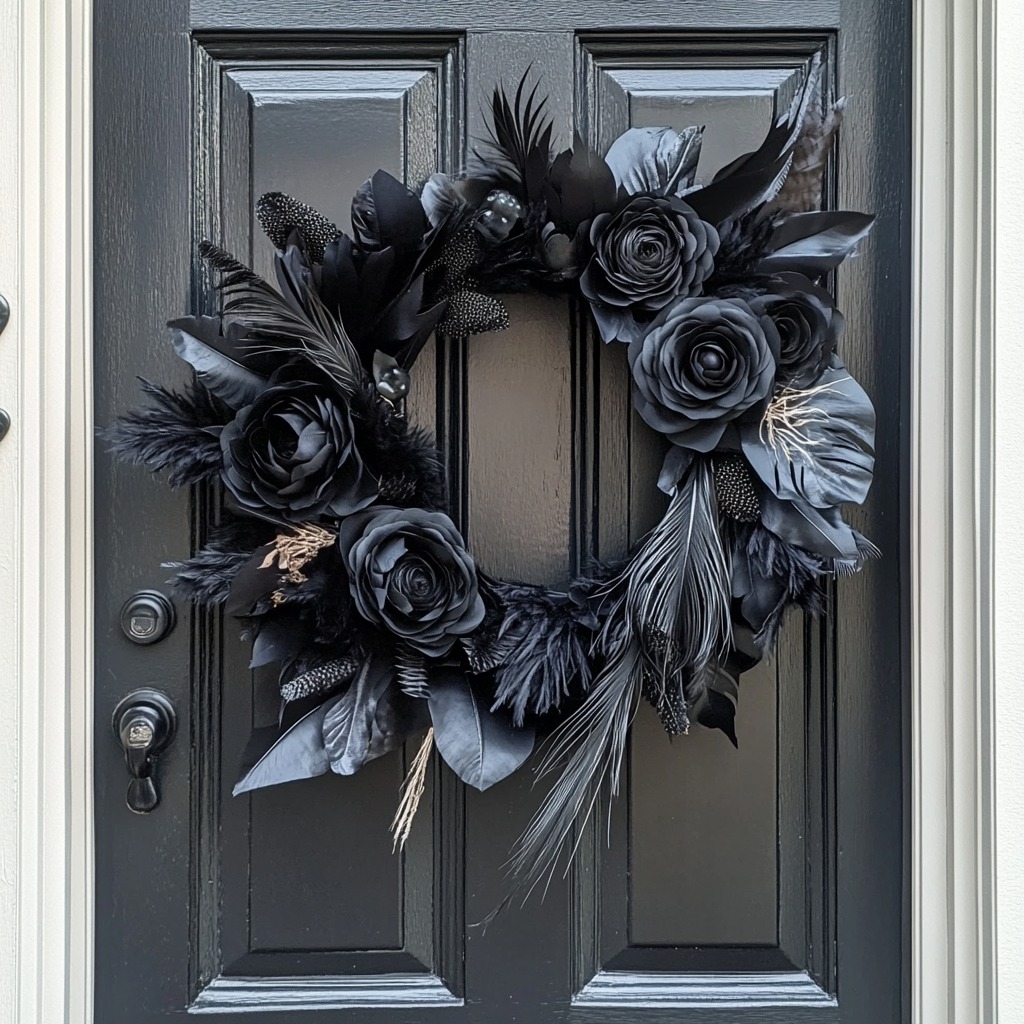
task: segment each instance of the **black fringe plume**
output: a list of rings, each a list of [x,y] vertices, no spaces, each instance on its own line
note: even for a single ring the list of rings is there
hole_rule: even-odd
[[[814,554],[789,544],[770,531],[757,524],[750,528],[746,546],[751,572],[779,582],[781,589],[779,601],[755,637],[758,646],[767,652],[773,648],[788,608],[797,607],[810,614],[818,614],[822,611],[824,595],[819,581],[824,576],[830,575],[830,567]]]
[[[514,723],[522,727],[528,715],[542,715],[561,706],[563,700],[573,693],[581,693],[589,689],[591,679],[588,655],[593,642],[597,620],[593,613],[573,601],[571,597],[531,585],[498,582],[494,589],[505,608],[505,615],[497,639],[507,653],[496,673],[497,686],[494,707],[506,705],[512,710]]]
[[[221,605],[227,601],[234,576],[245,563],[251,559],[255,550],[272,539],[272,528],[268,530],[267,524],[259,520],[227,516],[203,548],[190,558],[180,562],[164,563],[163,567],[174,570],[176,576],[171,582],[176,593],[193,603],[205,606]]]
[[[231,419],[232,413],[223,403],[193,379],[180,394],[140,378],[141,391],[152,401],[149,406],[133,410],[123,415],[101,433],[111,452],[126,462],[145,466],[153,472],[168,470],[168,482],[173,488],[190,485],[216,476],[223,465],[219,438],[210,433],[206,428],[223,425]]]
[[[390,405],[373,394],[367,393],[359,406],[366,439],[360,450],[369,468],[379,480],[393,488],[386,499],[401,507],[418,507],[437,510],[446,508],[446,486],[442,462],[433,437],[427,432],[410,425],[407,419],[396,414]]]

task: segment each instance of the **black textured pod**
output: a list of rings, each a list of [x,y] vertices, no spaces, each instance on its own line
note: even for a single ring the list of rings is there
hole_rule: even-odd
[[[714,484],[719,513],[740,522],[753,522],[759,519],[761,511],[759,498],[751,471],[745,459],[740,454],[724,454],[714,456]]]
[[[281,686],[280,692],[283,700],[289,702],[328,691],[335,686],[350,680],[358,669],[359,662],[350,656],[326,662],[297,676]]]
[[[664,688],[649,671],[645,670],[642,674],[641,690],[644,698],[654,708],[667,734],[672,737],[687,733],[690,724],[687,713],[686,702],[682,692],[682,686],[676,681]]]
[[[257,202],[257,216],[266,235],[278,250],[284,250],[291,230],[297,230],[302,234],[310,259],[317,263],[323,262],[326,246],[338,236],[340,230],[325,217],[310,206],[282,193],[266,193]]]
[[[509,325],[509,316],[503,304],[497,299],[469,289],[463,289],[450,296],[444,319],[439,325],[439,330],[450,335],[462,336],[507,329]]]

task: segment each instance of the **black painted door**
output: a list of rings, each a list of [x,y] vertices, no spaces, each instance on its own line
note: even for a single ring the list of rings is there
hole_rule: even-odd
[[[829,93],[852,97],[829,190],[834,205],[879,213],[872,239],[835,281],[848,320],[844,355],[879,407],[879,446],[876,490],[858,525],[884,549],[885,558],[842,586],[823,622],[790,622],[775,660],[744,679],[738,718],[740,749],[703,730],[669,743],[646,707],[634,725],[628,780],[609,827],[586,834],[577,867],[541,901],[508,911],[486,930],[473,927],[502,896],[502,861],[538,799],[525,774],[482,795],[465,789],[438,763],[406,853],[392,856],[387,828],[409,752],[375,762],[354,778],[325,777],[235,798],[229,795],[249,732],[277,714],[259,702],[236,625],[180,610],[177,630],[152,647],[130,644],[117,624],[120,605],[135,589],[165,586],[161,563],[187,554],[218,514],[215,494],[170,495],[163,485],[98,453],[96,485],[96,1022],[155,1024],[189,1011],[249,1022],[348,1021],[376,1018],[396,1022],[626,1021],[895,1022],[906,1016],[904,709],[904,498],[907,331],[908,8],[902,0],[677,0],[673,3],[425,0],[98,0],[96,7],[96,417],[102,424],[136,401],[134,377],[183,378],[161,329],[165,319],[214,304],[194,247],[205,236],[263,262],[270,252],[253,226],[253,201],[265,190],[289,191],[345,224],[351,192],[378,165],[418,185],[435,169],[456,170],[481,126],[480,105],[497,80],[512,84],[531,65],[567,140],[573,123],[602,150],[628,125],[706,125],[702,175],[759,141],[777,104],[786,104],[814,53],[822,53]],[[462,343],[439,339],[418,363],[411,414],[436,432],[448,460],[456,509],[478,561],[495,572],[542,581],[564,580],[588,555],[619,556],[659,515],[654,443],[631,411],[623,349],[603,347],[582,315],[559,299],[511,299],[512,330]],[[108,723],[123,693],[149,683],[173,697],[182,726],[160,765],[162,804],[140,817],[125,808],[126,771]]]

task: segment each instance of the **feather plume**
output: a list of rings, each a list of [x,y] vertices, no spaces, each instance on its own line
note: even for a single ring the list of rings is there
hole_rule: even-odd
[[[331,377],[344,393],[353,394],[364,378],[359,356],[339,319],[329,312],[308,280],[302,279],[297,269],[298,250],[290,245],[286,253],[275,253],[275,265],[290,294],[286,297],[223,249],[205,241],[199,249],[213,267],[227,273],[220,287],[224,298],[223,313],[237,319],[249,330],[243,349],[255,355],[285,348],[300,352]]]
[[[217,429],[231,417],[231,410],[193,379],[180,394],[140,378],[140,388],[151,401],[150,406],[133,410],[123,415],[101,433],[111,452],[129,463],[145,466],[153,472],[168,470],[168,483],[173,487],[189,485],[215,477],[222,467],[222,456]]]
[[[730,218],[736,218],[775,198],[784,185],[793,162],[793,151],[799,137],[812,97],[816,95],[821,71],[821,54],[814,54],[800,89],[787,112],[777,118],[757,151],[742,155],[718,171],[711,183],[688,193],[685,199],[702,218],[716,225]]]
[[[807,111],[797,140],[793,148],[793,158],[786,181],[770,205],[772,209],[797,212],[815,210],[821,208],[823,179],[836,134],[840,128],[845,108],[845,97],[823,111],[821,99],[821,81],[819,75],[814,81],[813,92],[808,99]]]
[[[521,894],[524,901],[542,881],[546,891],[565,853],[570,864],[585,826],[594,813],[604,782],[608,781],[611,799],[617,794],[629,729],[637,703],[642,666],[639,644],[632,638],[618,635],[604,639],[612,651],[597,674],[585,701],[553,734],[537,769],[538,779],[557,773],[557,777],[523,834],[518,838],[507,866],[512,887],[502,906]]]
[[[252,550],[221,549],[217,546],[207,546],[188,559],[181,562],[166,563],[165,568],[175,570],[174,591],[197,605],[207,606],[223,604],[228,600],[233,580],[242,567],[252,558]]]
[[[487,127],[487,137],[481,140],[482,150],[473,149],[474,160],[468,172],[470,177],[483,177],[509,186],[529,202],[539,198],[551,158],[552,120],[545,110],[546,98],[537,96],[539,81],[526,93],[528,71],[522,77],[512,103],[500,85],[495,88],[492,98],[490,122]]]
[[[561,706],[562,701],[574,691],[585,692],[590,686],[589,652],[594,640],[593,630],[598,620],[589,610],[573,601],[571,596],[524,584],[495,583],[495,591],[506,610],[495,642],[502,655],[497,669],[494,707],[507,706],[512,710],[514,725],[522,726],[527,715],[542,715]]]
[[[612,797],[617,791],[629,726],[639,693],[644,689],[660,708],[671,687],[680,688],[687,677],[712,670],[728,653],[732,637],[730,616],[731,574],[718,526],[711,461],[697,458],[671,499],[668,511],[618,577],[604,585],[603,592],[609,602],[608,615],[596,646],[603,661],[582,704],[552,736],[551,746],[538,769],[540,776],[560,773],[515,848],[509,867],[514,891],[529,894],[543,878],[549,882],[570,841],[590,817],[603,784],[608,781]]]
[[[731,640],[729,608],[731,597],[731,573],[719,530],[712,464],[707,458],[695,460],[673,497],[665,516],[643,544],[627,568],[626,617],[639,641],[646,667],[656,682],[668,687],[680,670],[699,670],[717,661],[728,650]]]

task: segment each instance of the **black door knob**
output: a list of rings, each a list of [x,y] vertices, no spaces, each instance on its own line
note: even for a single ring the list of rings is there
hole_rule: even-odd
[[[130,693],[119,702],[112,715],[112,728],[123,750],[130,778],[126,799],[127,805],[133,812],[141,814],[149,813],[159,804],[159,796],[155,775],[156,756],[169,744],[175,734],[177,723],[175,710],[169,698],[161,692],[150,688],[141,688]]]

